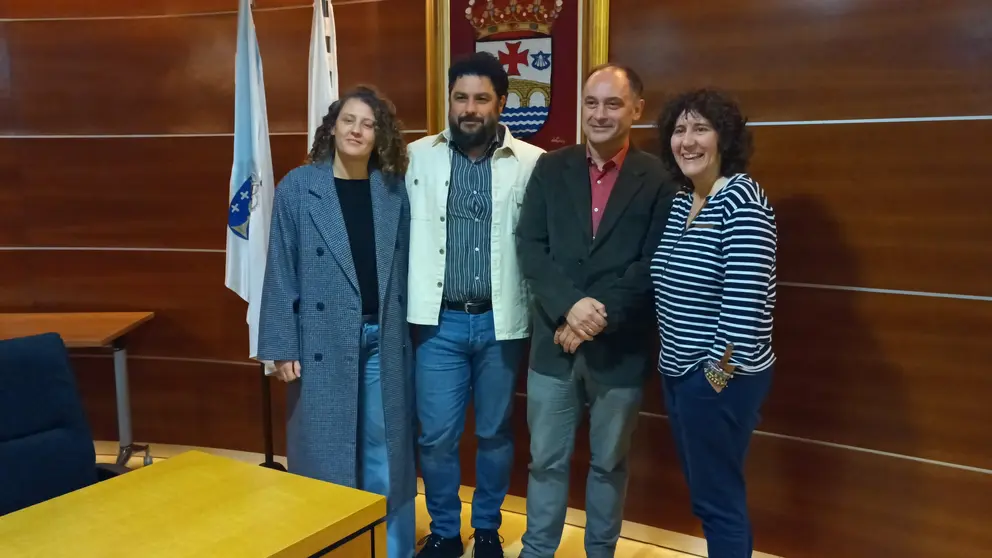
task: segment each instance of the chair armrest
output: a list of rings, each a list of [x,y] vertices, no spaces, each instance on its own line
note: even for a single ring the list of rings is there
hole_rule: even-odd
[[[98,481],[103,481],[123,474],[132,471],[124,466],[111,463],[96,463]]]

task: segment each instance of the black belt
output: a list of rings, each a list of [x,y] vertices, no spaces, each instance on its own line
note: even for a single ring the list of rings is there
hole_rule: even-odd
[[[362,316],[362,325],[374,325],[378,324],[378,316],[374,314],[368,314]]]
[[[492,310],[492,300],[480,300],[478,301],[459,302],[447,301],[443,301],[443,306],[445,309],[465,312],[469,314],[482,314]]]

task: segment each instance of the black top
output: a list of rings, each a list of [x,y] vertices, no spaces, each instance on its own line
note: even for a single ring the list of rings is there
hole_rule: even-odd
[[[369,179],[350,180],[335,177],[334,180],[348,236],[362,300],[362,315],[378,315],[378,282],[373,214]]]

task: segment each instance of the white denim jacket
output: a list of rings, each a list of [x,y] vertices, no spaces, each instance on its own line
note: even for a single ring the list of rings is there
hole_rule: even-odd
[[[437,325],[441,308],[446,259],[442,249],[446,248],[448,185],[451,173],[450,135],[447,129],[442,133],[421,138],[408,145],[409,160],[406,182],[411,208],[408,296],[408,322],[420,325]],[[529,292],[518,266],[515,233],[525,190],[534,166],[545,150],[514,138],[507,129],[502,142],[492,157],[491,287],[496,340],[525,339],[530,333]]]

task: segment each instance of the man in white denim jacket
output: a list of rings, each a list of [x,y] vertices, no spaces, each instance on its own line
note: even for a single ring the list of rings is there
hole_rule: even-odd
[[[449,126],[444,132],[419,139],[409,146],[410,163],[406,177],[411,209],[411,227],[408,296],[408,321],[416,326],[416,394],[418,417],[421,425],[420,460],[432,530],[419,556],[426,558],[462,557],[459,447],[468,402],[472,398],[478,447],[472,520],[476,558],[503,558],[498,530],[501,522],[500,509],[508,489],[513,458],[511,415],[517,373],[530,332],[529,294],[517,262],[515,231],[529,176],[543,150],[515,138],[499,120],[508,92],[508,77],[502,65],[491,54],[477,53],[455,63],[449,70]]]

